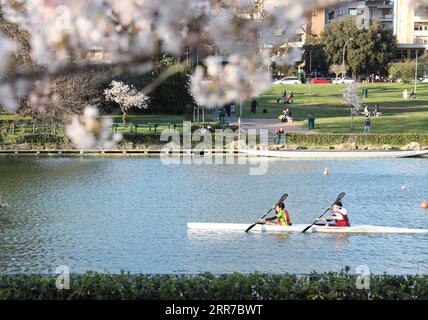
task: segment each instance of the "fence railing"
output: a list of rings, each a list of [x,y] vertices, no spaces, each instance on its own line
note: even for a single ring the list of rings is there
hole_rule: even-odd
[[[50,123],[36,122],[29,120],[4,120],[0,122],[0,134],[5,135],[3,136],[11,135],[40,134],[65,135],[66,124],[60,123]],[[179,130],[183,128],[183,122],[145,122],[147,123],[139,122],[130,122],[124,123],[113,123],[112,127],[112,131],[116,132],[143,133],[158,133],[166,129]]]
[[[65,131],[65,125],[57,123],[48,123],[36,122],[21,120],[15,121],[0,121],[0,133],[3,135],[31,134],[44,133],[42,134],[64,135]]]

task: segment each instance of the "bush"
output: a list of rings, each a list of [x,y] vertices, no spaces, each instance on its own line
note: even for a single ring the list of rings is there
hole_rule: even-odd
[[[167,299],[181,300],[190,299],[255,300],[286,299],[290,300],[301,299],[309,300],[320,299],[340,300],[397,299],[413,300],[418,299],[428,299],[428,276],[402,276],[372,275],[370,279],[370,289],[357,289],[356,284],[356,275],[349,274],[347,269],[337,273],[312,273],[308,275],[272,275],[255,273],[251,274],[241,274],[237,273],[225,275],[215,276],[209,273],[189,276],[185,275],[133,275],[128,273],[116,274],[102,274],[91,272],[83,274],[71,274],[70,290],[57,290],[55,286],[56,277],[47,275],[5,275],[0,277],[0,299],[144,299],[148,300]]]
[[[354,143],[357,145],[374,145],[381,146],[386,144],[393,146],[401,146],[409,144],[411,142],[417,142],[423,145],[428,145],[428,134],[409,133],[407,134],[337,134],[325,134],[321,133],[309,134],[287,133],[286,137],[287,139],[287,143],[297,144],[307,146],[323,146],[336,145],[346,143]]]

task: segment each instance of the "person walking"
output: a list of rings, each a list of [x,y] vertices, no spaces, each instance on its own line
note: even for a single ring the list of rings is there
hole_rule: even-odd
[[[369,115],[366,115],[365,120],[364,134],[366,132],[370,132],[370,130],[371,120]]]
[[[257,101],[254,99],[253,98],[250,105],[251,107],[251,113],[255,114],[256,113],[256,109],[258,105]]]
[[[284,128],[280,127],[276,129],[275,132],[274,144],[280,144],[281,139],[282,135],[286,132],[284,132]]]
[[[281,92],[281,100],[284,104],[286,97],[286,91],[284,87]]]
[[[365,116],[371,115],[370,114],[370,110],[368,105],[365,105],[364,112]]]

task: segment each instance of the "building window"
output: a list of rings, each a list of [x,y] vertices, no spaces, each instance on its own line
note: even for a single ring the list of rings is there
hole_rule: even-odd
[[[334,18],[334,14],[335,12],[334,11],[330,11],[328,14],[328,18],[329,20],[333,20]]]
[[[349,8],[348,11],[348,15],[353,15],[353,16],[357,15],[357,11],[356,8]]]

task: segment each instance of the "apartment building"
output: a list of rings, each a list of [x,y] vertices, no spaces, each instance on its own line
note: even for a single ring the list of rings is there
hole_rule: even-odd
[[[408,0],[395,0],[396,2],[394,26],[394,31],[397,37],[398,47],[396,54],[396,59],[415,58],[417,53],[419,56],[428,50],[428,14],[421,8],[413,8],[408,5]]]
[[[366,1],[344,1],[334,6],[317,10],[313,12],[310,20],[309,29],[312,34],[318,35],[323,31],[324,27],[333,21],[341,19],[347,16],[359,16],[359,23],[368,25],[376,20],[385,28],[392,29],[397,38],[398,47],[395,53],[395,59],[415,58],[416,54],[421,55],[428,50],[428,14],[420,8],[413,8],[410,4],[410,0],[368,0]]]

